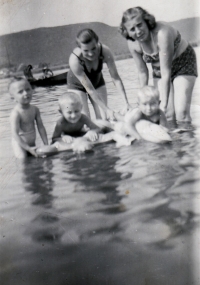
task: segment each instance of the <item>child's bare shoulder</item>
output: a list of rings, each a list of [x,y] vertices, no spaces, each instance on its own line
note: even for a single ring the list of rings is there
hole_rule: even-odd
[[[20,116],[20,112],[21,114],[19,106],[17,105],[12,109],[10,117],[13,117]]]
[[[38,107],[34,105],[30,105],[29,109],[30,107],[30,111],[37,113],[39,112],[40,114],[40,111]]]

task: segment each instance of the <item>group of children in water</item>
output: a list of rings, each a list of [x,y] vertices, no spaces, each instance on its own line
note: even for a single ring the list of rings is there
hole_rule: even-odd
[[[134,139],[142,138],[136,129],[136,124],[139,120],[143,119],[167,128],[167,121],[163,112],[159,107],[160,102],[158,90],[151,86],[146,86],[139,90],[138,95],[138,107],[128,111],[125,117],[115,112],[115,119],[123,122],[123,134],[115,130],[114,124],[107,121],[97,120],[92,121],[89,117],[81,113],[82,109],[82,103],[78,95],[72,92],[67,92],[59,98],[58,102],[61,118],[57,121],[50,146],[48,143],[47,134],[41,118],[39,109],[35,106],[30,104],[32,99],[33,90],[29,82],[24,78],[14,78],[9,85],[9,92],[11,96],[15,100],[16,104],[11,113],[11,121],[12,143],[14,153],[17,158],[24,158],[30,155],[37,157],[65,150],[72,149],[77,152],[82,152],[92,148],[95,143],[105,142],[113,140],[120,145],[130,145]],[[39,148],[35,145],[36,141],[36,137],[35,122],[44,145]]]

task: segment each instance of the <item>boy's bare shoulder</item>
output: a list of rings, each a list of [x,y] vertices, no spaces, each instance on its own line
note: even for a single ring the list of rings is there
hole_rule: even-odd
[[[38,107],[34,105],[30,105],[30,111],[40,112],[39,108]]]
[[[92,121],[91,120],[88,116],[84,115],[86,114],[81,114],[81,119],[80,117],[79,123],[83,123],[84,124]]]
[[[12,110],[10,116],[10,118],[13,118],[19,115],[19,111],[17,106],[15,106]]]

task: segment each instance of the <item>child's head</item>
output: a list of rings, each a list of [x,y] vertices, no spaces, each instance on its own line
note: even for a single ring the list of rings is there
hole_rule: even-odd
[[[24,105],[26,105],[30,103],[32,99],[32,95],[33,91],[31,86],[29,82],[24,78],[20,77],[14,77],[11,81],[8,88],[8,89],[12,99],[13,97],[17,103]]]
[[[61,96],[58,101],[60,109],[60,111],[66,120],[71,123],[77,123],[81,117],[82,105],[82,103],[79,97],[76,93],[71,92],[67,92],[67,93]]]
[[[142,88],[141,88],[138,93],[138,101],[139,107],[142,113],[147,116],[151,116],[155,114],[159,109],[159,103],[160,105],[159,97],[159,93],[157,89],[155,87],[151,86],[146,86]]]

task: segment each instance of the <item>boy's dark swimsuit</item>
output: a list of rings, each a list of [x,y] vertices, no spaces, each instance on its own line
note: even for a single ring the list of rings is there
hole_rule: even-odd
[[[96,70],[91,69],[90,73],[85,65],[85,61],[78,56],[74,53],[73,54],[78,58],[81,65],[83,66],[84,70],[85,73],[93,85],[95,89],[105,85],[105,82],[102,74],[103,62],[103,57],[104,59],[102,52],[102,44],[100,44],[100,49],[99,62],[98,66]],[[68,89],[72,89],[79,90],[86,93],[87,92],[86,90],[78,79],[74,74],[71,69],[68,71],[67,78]]]
[[[141,120],[146,120],[158,125],[160,125],[160,110],[159,110],[156,115],[158,115],[159,116],[157,120],[155,121],[149,120],[149,119],[146,115],[142,114],[142,116]]]

